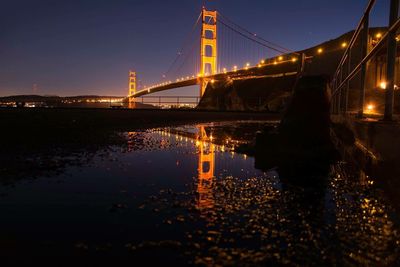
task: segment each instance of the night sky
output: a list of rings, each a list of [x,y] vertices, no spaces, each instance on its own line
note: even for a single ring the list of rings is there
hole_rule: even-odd
[[[200,12],[202,1],[198,0],[59,0],[1,0],[0,9],[0,95],[30,94],[53,95],[82,95],[86,94],[109,95],[127,95],[127,74],[129,69],[135,69],[144,85],[158,81],[173,60]],[[360,19],[368,0],[240,0],[215,0],[206,3],[208,8],[215,8],[238,24],[254,32],[268,40],[275,42],[293,50],[303,49],[336,37],[354,28]],[[372,26],[387,26],[388,0],[378,0],[372,19]],[[179,89],[172,93],[190,95],[195,90]],[[32,84],[37,84],[35,93]]]

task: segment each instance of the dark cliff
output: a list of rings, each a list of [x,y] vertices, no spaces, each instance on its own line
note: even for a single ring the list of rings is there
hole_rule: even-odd
[[[249,75],[247,79],[234,79],[227,77],[208,84],[204,95],[198,106],[199,109],[222,110],[262,111],[271,112],[280,112],[285,109],[298,77],[293,72],[299,72],[301,62],[299,54],[303,53],[307,56],[303,76],[314,76],[323,75],[329,80],[334,73],[343,54],[354,32],[355,31],[351,31],[337,38],[298,52],[288,55],[283,55],[289,61],[284,63],[279,63],[278,58],[267,59],[266,62],[272,63],[276,61],[278,64],[269,64],[263,67],[249,70]],[[361,46],[358,39],[355,44],[353,55],[355,65],[360,55],[358,47]],[[359,88],[359,79],[355,78],[350,84],[351,88]],[[374,28],[369,31],[372,36],[377,32],[382,31],[382,28]],[[355,99],[358,96],[356,90],[352,90],[350,96]],[[293,58],[297,59],[293,62],[289,60]]]

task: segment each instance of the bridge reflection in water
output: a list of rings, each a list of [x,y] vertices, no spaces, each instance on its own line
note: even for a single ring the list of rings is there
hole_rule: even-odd
[[[247,165],[254,164],[254,160],[243,161],[247,157],[237,154],[231,155],[231,148],[245,139],[250,127],[254,133],[255,126],[238,127],[237,125],[212,123],[159,129],[147,132],[130,132],[128,149],[132,151],[146,149],[146,144],[153,141],[157,147],[152,153],[177,152],[176,158],[170,159],[171,169],[175,170],[170,177],[181,177],[180,173],[185,173],[187,177],[195,177],[187,184],[188,190],[174,192],[162,190],[149,208],[158,210],[157,216],[170,223],[184,223],[191,240],[198,240],[199,248],[208,248],[213,241],[215,250],[222,251],[230,257],[239,251],[254,259],[259,256],[267,258],[274,253],[278,253],[288,261],[294,263],[315,262],[320,266],[335,265],[353,266],[362,265],[375,266],[385,262],[387,267],[398,260],[399,251],[398,217],[375,185],[374,180],[369,174],[343,161],[332,165],[327,174],[328,183],[310,190],[290,184],[283,179],[286,173],[283,167],[266,172],[256,171]],[[202,250],[194,252],[189,244],[189,254],[217,261],[221,259]],[[170,216],[170,211],[184,206],[177,217]],[[313,175],[311,170],[304,174],[294,171],[297,177]],[[256,249],[247,249],[247,244],[262,244]],[[159,212],[161,206],[165,213]],[[343,258],[336,257],[343,254]]]
[[[197,208],[200,210],[206,209],[213,208],[214,204],[213,193],[213,183],[215,166],[215,144],[212,143],[212,135],[208,136],[205,130],[204,126],[198,126],[198,134],[197,138],[196,145],[198,149],[198,172],[197,191],[198,195],[197,204]]]
[[[78,157],[77,163],[65,162],[78,165],[62,166],[54,173],[54,163],[48,166],[48,170],[28,183],[22,182],[0,186],[1,214],[6,214],[0,222],[0,227],[16,237],[9,241],[0,238],[0,242],[26,241],[21,247],[10,245],[8,257],[13,261],[20,260],[52,257],[56,260],[64,256],[65,248],[71,246],[71,241],[76,242],[76,254],[91,253],[99,261],[109,256],[113,259],[156,260],[157,264],[178,265],[168,261],[168,256],[148,257],[157,253],[189,261],[206,262],[205,266],[225,265],[268,266],[272,262],[279,266],[400,266],[400,230],[398,213],[390,206],[375,177],[348,163],[346,158],[332,166],[327,184],[317,192],[297,187],[284,182],[282,168],[266,172],[254,169],[254,159],[231,153],[231,147],[243,141],[249,141],[262,125],[236,122],[215,122],[207,124],[133,131],[124,134],[125,139],[107,142],[108,150],[100,146],[97,153],[93,153],[93,143],[82,143],[78,150],[65,150],[64,144],[53,150],[54,144],[49,144],[50,149],[40,157]],[[0,151],[5,156],[22,160],[15,165],[20,172],[24,167],[20,150],[10,154]],[[309,176],[312,170],[300,173],[294,170],[296,177]],[[41,173],[29,165],[25,172]],[[101,245],[110,242],[110,250],[103,250]],[[41,160],[33,166],[42,168],[45,161]],[[94,159],[90,162],[84,154],[90,154]],[[27,222],[35,227],[26,227]]]

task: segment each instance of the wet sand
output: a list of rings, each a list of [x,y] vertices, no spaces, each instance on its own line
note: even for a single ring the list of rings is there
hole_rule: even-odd
[[[192,123],[216,121],[262,120],[279,120],[281,115],[276,113],[248,112],[222,112],[195,110],[158,110],[160,109],[148,110],[112,109],[86,109],[38,108],[32,109],[24,108],[20,109],[14,108],[0,109],[0,121],[6,126],[2,132],[32,131],[48,131],[66,129],[92,129],[127,130]]]

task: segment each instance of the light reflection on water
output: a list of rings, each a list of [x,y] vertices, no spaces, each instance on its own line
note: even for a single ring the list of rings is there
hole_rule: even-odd
[[[248,264],[327,265],[351,266],[366,265],[397,265],[399,256],[398,217],[387,203],[381,191],[376,188],[372,179],[361,172],[348,169],[348,164],[342,162],[332,166],[328,187],[312,192],[281,183],[279,179],[279,168],[265,173],[254,168],[254,159],[234,152],[233,147],[240,143],[250,141],[261,124],[232,124],[216,123],[124,133],[126,144],[115,146],[96,155],[91,162],[79,167],[68,166],[63,174],[48,178],[40,178],[31,182],[21,182],[12,187],[2,187],[0,191],[3,195],[0,205],[0,214],[7,214],[0,222],[1,244],[11,249],[10,253],[39,253],[31,247],[39,248],[51,244],[56,256],[59,251],[85,252],[87,256],[100,251],[122,259],[142,259],[147,257],[149,252],[164,255],[156,263],[166,262],[191,263],[210,265]]]

